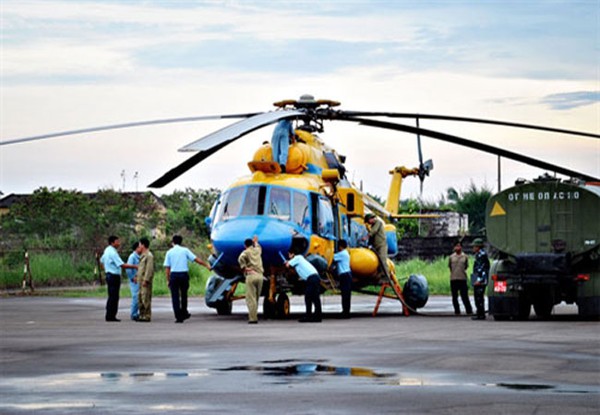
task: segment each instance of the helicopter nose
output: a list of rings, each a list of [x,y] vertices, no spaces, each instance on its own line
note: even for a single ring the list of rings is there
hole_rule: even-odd
[[[290,225],[274,219],[262,217],[252,217],[248,218],[242,217],[220,223],[215,226],[211,235],[212,242],[214,247],[219,254],[223,253],[222,261],[228,264],[237,265],[237,258],[244,248],[244,241],[249,238],[258,237],[258,241],[262,248],[262,257],[265,268],[270,265],[281,265],[283,262],[280,253],[287,259],[287,253],[291,245],[294,228]]]

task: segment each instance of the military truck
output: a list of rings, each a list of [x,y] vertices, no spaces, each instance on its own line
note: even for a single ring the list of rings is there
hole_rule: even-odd
[[[511,319],[524,320],[529,318],[532,304],[538,318],[546,318],[550,316],[555,305],[564,301],[568,304],[577,304],[579,316],[588,319],[598,319],[600,315],[600,183],[567,182],[546,176],[530,182],[521,180],[514,186],[491,197],[486,205],[486,224],[488,241],[496,251],[490,271],[491,280],[488,286],[489,312],[497,320]]]

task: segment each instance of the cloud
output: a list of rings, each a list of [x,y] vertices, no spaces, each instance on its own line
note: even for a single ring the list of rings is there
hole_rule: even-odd
[[[548,95],[541,99],[541,103],[545,104],[556,110],[567,110],[600,102],[600,91],[579,91],[575,92],[560,93]]]
[[[295,75],[304,72],[335,72],[345,68],[361,67],[367,64],[395,66],[406,72],[440,69],[502,77],[542,79],[593,79],[598,65],[594,58],[594,41],[598,25],[591,8],[560,3],[524,5],[513,2],[506,6],[498,3],[390,2],[272,2],[268,1],[146,2],[142,3],[87,1],[74,4],[69,1],[4,0],[2,13],[3,75],[6,84],[27,84],[26,76],[53,83],[68,82],[71,74],[75,83],[85,78],[94,79],[104,73],[107,79],[128,83],[130,74],[149,70],[164,71],[175,70],[257,71]],[[562,58],[556,59],[556,47],[560,49]]]

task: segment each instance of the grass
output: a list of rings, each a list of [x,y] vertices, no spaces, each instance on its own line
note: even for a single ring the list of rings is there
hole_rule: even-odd
[[[67,253],[62,252],[53,254],[39,253],[31,256],[30,263],[35,287],[65,287],[59,294],[69,297],[96,297],[106,295],[106,287],[98,285],[98,277],[94,275],[94,263],[93,258],[83,258]],[[424,275],[428,281],[430,295],[446,295],[450,294],[449,273],[447,264],[448,258],[444,257],[431,262],[415,259],[396,263],[396,274],[402,285],[410,275],[417,274]],[[23,263],[22,259],[3,257],[0,260],[0,289],[20,289],[23,276]],[[190,296],[203,295],[210,272],[196,264],[192,264],[190,268]],[[155,257],[156,271],[154,279],[153,295],[158,296],[170,295],[162,265],[164,258],[164,252],[156,252]],[[126,297],[130,295],[126,276],[122,280],[121,296]],[[90,289],[80,290],[70,290],[66,287],[89,285]],[[244,289],[243,283],[238,289],[237,294],[243,294]],[[54,295],[60,291],[53,291]]]

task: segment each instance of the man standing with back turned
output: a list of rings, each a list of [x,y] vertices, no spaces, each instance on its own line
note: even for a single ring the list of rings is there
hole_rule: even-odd
[[[183,239],[180,235],[173,235],[172,242],[173,247],[166,253],[164,264],[166,275],[167,283],[171,292],[172,304],[176,320],[175,323],[183,323],[183,321],[191,317],[187,307],[188,303],[189,275],[189,269],[188,262],[195,262],[205,267],[210,270],[210,266],[201,260],[186,247],[181,246]]]
[[[255,235],[253,239],[246,239],[244,243],[245,248],[239,256],[238,261],[241,269],[245,276],[246,292],[245,296],[249,314],[248,324],[258,324],[258,299],[260,298],[263,282],[263,275],[264,271],[261,254],[262,250],[258,242],[258,237]]]

